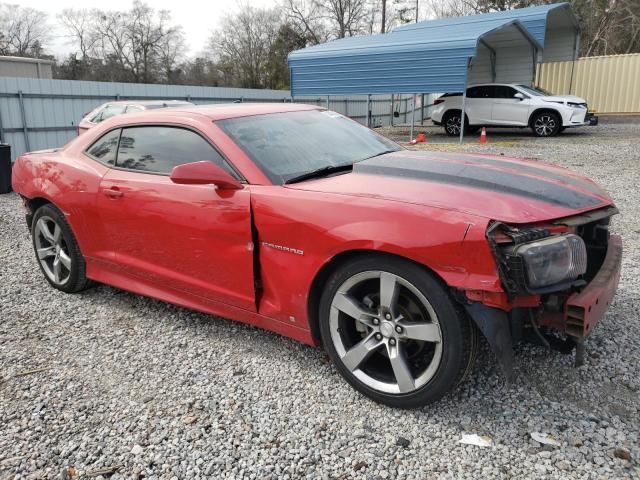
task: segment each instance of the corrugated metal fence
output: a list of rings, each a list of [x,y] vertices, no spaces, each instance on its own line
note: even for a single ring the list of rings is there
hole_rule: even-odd
[[[85,113],[108,101],[144,99],[184,99],[197,104],[226,103],[235,101],[250,102],[292,102],[289,91],[165,85],[155,85],[19,78],[0,77],[0,140],[11,145],[13,158],[26,151],[62,146],[76,135],[76,125]],[[371,125],[390,125],[393,111],[399,112],[395,123],[410,122],[412,101],[409,96],[396,97],[392,105],[390,96],[372,96],[370,104],[364,96],[348,97],[330,97],[328,107],[366,124],[368,103],[371,109]],[[295,97],[295,103],[308,103],[327,106],[327,97]],[[416,111],[416,119],[420,123],[420,115],[427,116],[429,111],[426,107]],[[432,97],[425,96],[425,105],[432,103]]]
[[[640,114],[640,54],[584,57],[577,60],[574,66],[572,61],[547,63],[540,65],[538,71],[538,85],[545,89],[558,94],[572,94],[585,98],[588,102],[590,108],[595,108],[599,114]]]

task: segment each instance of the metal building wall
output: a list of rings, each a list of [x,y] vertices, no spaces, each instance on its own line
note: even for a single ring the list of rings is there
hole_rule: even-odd
[[[537,84],[543,88],[557,94],[572,94],[585,98],[591,108],[595,108],[598,113],[605,114],[640,114],[640,54],[619,55],[590,57],[584,57],[577,60],[574,66],[572,61],[547,63],[539,65],[538,69]]]
[[[216,103],[227,103],[235,101],[258,102],[292,102],[289,91],[208,87],[116,83],[0,77],[0,140],[11,145],[13,160],[23,152],[62,146],[76,136],[76,126],[85,113],[104,103],[116,100],[139,99],[185,99],[197,104]],[[367,99],[363,96],[348,97],[331,97],[329,108],[351,117],[365,125],[367,117]],[[389,96],[371,98],[372,126],[389,125],[391,117],[391,104]],[[398,123],[411,121],[406,112],[411,109],[411,100],[406,96],[394,102],[401,116],[394,120]],[[295,103],[309,103],[326,107],[326,97],[295,97]],[[433,103],[433,99],[426,98],[425,104]],[[430,109],[424,109],[425,116],[429,114]],[[420,113],[416,113],[418,123]]]
[[[0,77],[22,77],[35,78],[52,79],[52,66],[54,62],[49,60],[6,56],[0,56]]]

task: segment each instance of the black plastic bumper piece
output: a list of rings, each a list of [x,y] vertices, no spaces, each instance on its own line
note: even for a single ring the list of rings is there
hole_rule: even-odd
[[[485,337],[490,345],[497,359],[501,369],[508,383],[512,382],[514,378],[513,366],[515,361],[513,347],[512,336],[508,314],[502,310],[486,306],[480,303],[474,303],[470,304],[465,304],[465,308]]]

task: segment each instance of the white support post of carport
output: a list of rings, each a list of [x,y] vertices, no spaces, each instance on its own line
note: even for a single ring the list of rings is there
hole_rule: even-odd
[[[460,130],[459,143],[462,144],[463,142],[464,132],[465,120],[464,122],[465,117],[466,95],[466,84],[462,94],[462,103],[460,123]]]
[[[370,128],[371,126],[371,96],[369,93],[367,96],[367,119],[366,126]]]
[[[413,141],[414,137],[414,131],[415,115],[416,95],[417,94],[413,94],[412,101],[412,114],[411,119],[410,138],[410,142]]]
[[[468,76],[468,72],[473,58],[469,58],[467,64],[467,71],[465,77],[465,82],[462,94],[462,102],[460,122],[460,128],[459,143],[462,144],[463,142],[465,126],[466,102],[466,95]]]
[[[327,95],[326,100],[326,108],[329,109],[330,101],[330,95]]]

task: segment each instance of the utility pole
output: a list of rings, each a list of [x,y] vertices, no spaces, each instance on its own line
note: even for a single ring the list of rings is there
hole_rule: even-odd
[[[382,18],[381,27],[381,33],[385,33],[386,29],[386,1],[388,0],[382,0],[382,7],[381,14]]]

